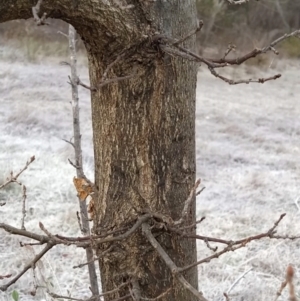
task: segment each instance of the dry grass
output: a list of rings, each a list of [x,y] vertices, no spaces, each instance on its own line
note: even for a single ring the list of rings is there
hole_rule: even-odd
[[[201,234],[234,239],[267,230],[282,212],[286,212],[287,216],[279,228],[282,233],[297,233],[299,229],[299,212],[294,202],[299,195],[299,164],[300,108],[298,97],[300,90],[298,81],[299,61],[285,61],[272,65],[285,75],[282,79],[262,85],[230,86],[214,78],[203,69],[199,73],[196,120],[197,136],[197,173],[206,189],[198,199],[198,215],[207,217],[198,230]],[[54,233],[63,233],[74,236],[79,232],[76,220],[77,202],[72,182],[74,171],[67,161],[72,155],[72,148],[60,139],[71,139],[70,88],[67,82],[68,68],[59,66],[57,58],[44,58],[39,64],[26,61],[19,51],[8,53],[8,46],[2,49],[0,76],[2,86],[0,94],[0,173],[2,178],[12,169],[19,169],[31,155],[35,155],[37,159],[21,178],[28,190],[26,226],[30,230],[37,230],[39,220]],[[199,270],[199,287],[210,300],[223,300],[222,294],[246,270],[253,268],[231,291],[232,300],[273,300],[284,276],[287,264],[292,263],[299,271],[299,242],[266,241],[254,242],[248,247],[201,266]],[[85,261],[82,250],[55,247],[37,268],[37,283],[63,294],[71,293],[80,297],[89,296],[87,270],[73,270],[71,266]],[[32,249],[21,249],[18,243],[19,239],[1,232],[0,239],[0,270],[6,273],[14,272],[33,256]],[[80,89],[84,160],[84,166],[89,176],[93,175],[93,155],[89,95],[87,91]],[[7,205],[0,208],[0,220],[19,226],[21,218],[21,196],[15,188],[0,193],[0,201],[7,200]],[[39,290],[36,297],[29,295],[34,285],[30,272],[11,288],[18,289],[23,301],[40,300],[52,300]],[[232,76],[252,77],[259,72],[256,68],[248,67],[228,72]],[[87,68],[83,63],[79,68],[82,81],[88,82]],[[211,252],[203,245],[199,244],[198,255],[203,257]],[[0,292],[0,300],[10,300],[9,293]],[[275,71],[265,66],[262,72],[266,74]],[[14,56],[14,61],[2,60],[8,56]],[[299,279],[295,279],[296,288],[300,288]]]
[[[206,222],[199,227],[199,233],[235,239],[268,229],[280,213],[286,212],[287,216],[284,222],[279,228],[281,233],[299,233],[299,212],[294,202],[299,195],[299,176],[300,172],[298,160],[300,150],[299,137],[299,119],[300,107],[297,96],[300,91],[297,81],[299,62],[284,61],[277,65],[284,76],[281,80],[262,85],[229,86],[213,78],[206,72],[199,72],[197,119],[196,123],[197,133],[197,162],[198,174],[207,188],[198,199],[199,214],[207,216]],[[218,300],[240,274],[252,267],[253,269],[233,291],[237,301],[244,296],[246,300],[270,300],[274,295],[282,280],[287,263],[293,263],[298,270],[299,242],[271,241],[254,242],[250,247],[233,254],[228,254],[221,259],[200,268],[200,285],[210,300]],[[208,252],[205,246],[199,246],[199,256]],[[275,70],[268,70],[261,75],[272,74]],[[240,72],[239,76],[250,77]],[[295,287],[300,287],[298,278]]]

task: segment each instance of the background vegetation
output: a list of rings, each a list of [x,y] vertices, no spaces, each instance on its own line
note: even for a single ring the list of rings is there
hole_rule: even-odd
[[[224,51],[229,43],[235,44],[239,50],[243,50],[255,47],[260,47],[266,44],[287,32],[300,28],[300,1],[288,0],[270,0],[250,1],[243,5],[231,5],[223,0],[198,0],[197,5],[199,19],[204,21],[203,33],[199,35],[199,47],[204,51],[213,51]],[[280,45],[281,49],[285,55],[292,57],[300,57],[299,47],[300,45],[300,40],[296,38],[292,38]]]
[[[230,42],[237,46],[237,51],[243,51],[257,47],[262,47],[272,40],[287,32],[300,28],[300,1],[290,0],[270,0],[250,1],[243,5],[231,5],[223,0],[197,0],[198,18],[204,21],[204,26],[201,33],[198,36],[198,52],[213,55],[218,55],[223,54]],[[61,21],[49,19],[50,26],[36,27],[33,20],[21,21],[21,20],[0,24],[0,41],[4,42],[8,41],[13,47],[25,49],[27,59],[33,60],[37,60],[39,54],[48,54],[60,56],[66,55],[68,51],[68,47],[67,43],[61,43],[65,40],[64,36],[56,34],[59,31],[67,32],[67,24]],[[294,58],[300,57],[299,46],[300,48],[300,39],[295,38],[291,38],[280,45],[281,54]],[[82,43],[79,48],[83,49]]]

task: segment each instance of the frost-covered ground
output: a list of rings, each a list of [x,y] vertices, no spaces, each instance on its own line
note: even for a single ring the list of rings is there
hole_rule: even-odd
[[[281,213],[286,212],[287,216],[278,228],[281,234],[299,234],[300,216],[296,204],[299,194],[300,110],[300,86],[299,61],[287,61],[278,64],[275,68],[265,68],[261,71],[244,67],[227,75],[249,77],[272,75],[279,72],[283,74],[283,78],[263,85],[258,84],[230,86],[213,77],[202,67],[198,77],[196,126],[197,132],[197,173],[206,189],[197,200],[198,217],[206,215],[206,219],[199,227],[198,232],[205,235],[229,239],[235,239],[268,230]],[[72,127],[70,99],[70,87],[67,83],[69,71],[67,67],[60,66],[57,59],[46,59],[32,63],[26,62],[21,52],[14,52],[13,61],[6,47],[0,50],[0,185],[11,170],[18,171],[33,154],[37,159],[19,179],[27,186],[27,209],[26,226],[28,230],[38,231],[38,221],[42,222],[52,233],[79,234],[76,216],[77,206],[76,194],[72,182],[74,170],[67,160],[73,156],[72,147],[61,140],[72,138]],[[228,290],[235,280],[247,270],[252,269],[231,291],[232,300],[273,300],[280,286],[287,264],[292,263],[299,271],[300,241],[274,241],[264,240],[251,243],[248,247],[226,255],[199,268],[199,286],[209,300],[223,300],[222,293]],[[89,297],[87,273],[85,269],[71,269],[74,265],[84,262],[84,251],[62,247],[56,247],[38,263],[35,281],[30,271],[6,292],[0,292],[0,300],[11,300],[10,293],[14,288],[21,294],[21,300],[52,300],[40,288],[36,296],[30,295],[35,283],[63,295],[71,293],[73,297]],[[32,258],[39,247],[19,248],[20,239],[0,231],[0,275],[17,272]],[[81,120],[83,136],[84,165],[87,175],[93,176],[93,159],[89,93],[80,88]],[[21,226],[21,188],[14,185],[0,192],[0,202],[6,202],[5,206],[0,207],[0,222],[8,222],[15,226]],[[84,64],[79,65],[81,81],[88,82],[88,72]],[[203,245],[199,244],[198,252],[200,258],[212,253]],[[300,293],[300,283],[296,276],[296,291]]]

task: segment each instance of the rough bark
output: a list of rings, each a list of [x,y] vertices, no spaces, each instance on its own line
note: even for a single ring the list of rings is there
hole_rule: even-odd
[[[108,77],[118,77],[133,74],[131,79],[117,82],[103,87],[97,91],[92,92],[92,110],[95,156],[95,183],[99,193],[96,203],[96,217],[94,221],[95,232],[99,233],[104,229],[115,229],[133,224],[140,213],[146,210],[167,214],[174,219],[178,219],[189,192],[195,181],[195,103],[196,67],[191,62],[161,53],[157,43],[153,36],[158,33],[175,38],[183,37],[196,27],[196,15],[195,0],[159,0],[155,1],[137,0],[117,1],[101,0],[45,0],[42,7],[51,17],[59,18],[72,24],[83,39],[88,52],[91,86],[96,87],[101,80],[106,67],[118,58],[118,60],[108,72]],[[170,272],[154,250],[139,231],[128,240],[114,244],[111,251],[100,260],[102,287],[104,291],[112,290],[129,279],[138,284],[143,297],[154,298],[174,284],[175,289],[160,300],[195,300],[179,283],[174,283]],[[177,266],[184,266],[196,260],[196,250],[195,241],[182,239],[175,236],[163,234],[156,237]],[[0,2],[0,22],[18,18],[31,18],[31,8],[36,2],[30,0],[8,0]],[[197,287],[197,272],[195,268],[184,276],[195,287]],[[128,294],[128,288],[125,287],[114,294],[108,295],[108,301]],[[194,45],[194,36],[185,42],[185,46],[192,49]],[[187,222],[192,222],[196,216],[194,205]],[[98,247],[98,255],[110,245]]]

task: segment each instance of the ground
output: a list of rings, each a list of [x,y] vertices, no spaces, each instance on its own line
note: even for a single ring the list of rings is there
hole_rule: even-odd
[[[298,164],[300,147],[299,61],[276,61],[260,67],[244,67],[226,71],[227,76],[251,78],[283,73],[282,79],[262,84],[231,86],[215,78],[202,65],[198,77],[196,122],[197,154],[197,174],[206,188],[197,199],[197,215],[207,217],[198,227],[199,234],[229,239],[234,239],[267,231],[282,213],[288,213],[277,231],[281,234],[299,235],[299,210],[298,206],[300,169]],[[78,206],[72,179],[75,174],[74,168],[66,160],[73,157],[72,147],[61,139],[72,139],[71,90],[68,83],[69,68],[59,65],[58,58],[45,58],[31,61],[21,52],[3,46],[0,51],[0,185],[12,170],[18,171],[33,154],[37,159],[19,179],[27,186],[27,206],[26,229],[38,231],[38,221],[42,222],[53,234],[79,235],[76,213]],[[248,247],[223,256],[199,267],[199,287],[209,300],[224,300],[223,295],[244,272],[250,272],[230,290],[231,300],[273,300],[283,280],[286,267],[290,263],[299,271],[299,241],[270,240],[266,239],[258,242],[252,242]],[[85,269],[73,269],[74,265],[84,262],[84,251],[57,246],[38,264],[35,280],[31,271],[24,276],[7,292],[0,292],[0,300],[12,300],[10,294],[13,289],[17,290],[24,301],[39,300],[52,300],[42,289],[38,289],[37,296],[31,296],[35,283],[59,294],[82,298],[89,296],[87,273]],[[16,273],[33,257],[38,247],[20,248],[19,241],[24,240],[0,231],[0,274]],[[93,154],[89,94],[87,90],[80,88],[81,122],[83,137],[84,169],[89,177],[93,177]],[[0,202],[6,202],[5,206],[0,207],[0,222],[8,222],[15,226],[21,226],[21,188],[15,184],[0,192]],[[84,60],[80,60],[79,73],[82,81],[88,83],[88,71]],[[213,253],[206,246],[198,243],[198,259]],[[300,288],[299,279],[295,277],[296,293]]]

